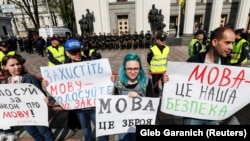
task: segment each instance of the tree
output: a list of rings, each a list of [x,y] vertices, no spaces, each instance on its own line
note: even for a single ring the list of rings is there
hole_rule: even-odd
[[[59,15],[62,19],[68,28],[72,30],[73,32],[73,28],[75,23],[75,17],[73,5],[73,0],[47,0],[49,9],[51,14],[52,21],[54,20],[53,24],[54,23],[55,25],[56,18],[57,18],[54,13],[59,13]],[[24,13],[29,16],[37,32],[40,27],[39,15],[38,8],[38,2],[43,2],[44,6],[46,4],[46,0],[6,0],[10,3],[16,4],[14,5],[18,8],[19,8],[23,9]]]
[[[38,30],[40,28],[39,15],[38,11],[37,0],[8,0],[9,3],[12,3],[16,5],[18,9],[19,8],[22,8],[24,10],[25,14],[27,14],[30,18],[33,24],[35,29]]]
[[[73,4],[73,0],[48,0],[49,6],[49,8],[54,10],[55,12],[59,13],[60,16],[64,22],[67,27],[73,31],[73,29],[75,22],[75,17]]]

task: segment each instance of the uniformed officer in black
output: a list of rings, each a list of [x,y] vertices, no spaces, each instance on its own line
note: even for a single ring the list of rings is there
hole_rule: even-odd
[[[132,35],[132,44],[134,45],[132,45],[134,49],[137,49],[139,45],[139,34],[138,36],[137,32],[133,32],[135,33]]]
[[[144,48],[144,32],[142,30],[139,35],[139,46],[140,48]]]
[[[152,44],[152,35],[150,31],[148,30],[146,34],[145,35],[145,48],[150,48],[150,47]]]

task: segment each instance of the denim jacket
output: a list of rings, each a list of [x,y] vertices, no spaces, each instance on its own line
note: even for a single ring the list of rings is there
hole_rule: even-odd
[[[41,81],[34,75],[27,73],[23,75],[22,78],[21,83],[29,83],[34,85],[44,93],[46,97],[46,94],[43,90],[42,88]]]

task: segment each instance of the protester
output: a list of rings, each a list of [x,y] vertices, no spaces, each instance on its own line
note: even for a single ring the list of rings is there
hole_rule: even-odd
[[[131,98],[140,97],[156,97],[156,95],[154,95],[154,91],[151,79],[147,76],[142,66],[141,60],[137,53],[129,53],[124,56],[124,58],[122,64],[120,65],[118,78],[116,79],[115,75],[111,77],[111,80],[114,81],[115,85],[113,94],[116,95],[129,95],[127,96]],[[136,141],[136,134],[134,133],[120,133],[122,134],[118,134],[118,140],[121,141]],[[163,81],[166,82],[170,79],[167,77],[169,76],[164,73]]]
[[[210,42],[208,50],[206,52],[202,52],[189,58],[188,58],[187,62],[202,63],[212,64],[223,65],[230,65],[229,59],[228,56],[231,51],[233,48],[233,44],[235,40],[235,34],[233,30],[229,27],[218,27],[220,28],[216,28],[211,34],[210,38]],[[218,121],[206,119],[197,119],[188,117],[184,117],[183,120],[183,124],[186,125],[217,125],[219,124]]]
[[[84,137],[84,141],[93,141],[95,138],[94,134],[92,133],[91,122],[91,120],[94,125],[94,127],[95,129],[96,119],[95,107],[89,107],[91,108],[77,109],[76,108],[76,113],[79,121],[81,125],[82,132]],[[70,39],[65,42],[65,48],[66,54],[68,59],[64,61],[66,62],[64,63],[70,63],[86,61],[90,59],[91,58],[86,58],[86,57],[82,55],[81,48],[81,42],[75,39]],[[107,141],[107,137],[105,136],[100,136],[102,137],[98,137],[98,141]],[[47,80],[43,80],[42,84],[45,88],[48,84],[48,82]]]
[[[8,55],[4,57],[2,63],[3,67],[3,71],[5,83],[11,84],[26,83],[30,83],[34,85],[39,89],[43,92],[40,80],[35,76],[34,75],[29,73],[25,70],[24,65],[22,62],[22,61],[19,56],[13,55]],[[49,127],[45,126],[34,126],[30,125],[28,126],[24,126],[24,128],[35,140],[36,141],[54,141],[52,132]],[[44,111],[47,112],[49,111]]]

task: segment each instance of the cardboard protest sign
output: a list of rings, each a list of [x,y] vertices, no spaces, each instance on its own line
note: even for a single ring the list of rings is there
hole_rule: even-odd
[[[60,104],[62,108],[67,109],[78,109],[90,107],[94,107],[96,104],[96,96],[103,95],[112,94],[114,84],[111,80],[111,76],[112,74],[110,65],[109,61],[106,57],[105,59],[100,59],[96,60],[65,64],[52,66],[40,67],[43,79],[47,80],[49,84],[46,89],[51,96]]]
[[[250,92],[250,69],[243,67],[237,67],[221,65],[211,64],[196,63],[178,62],[174,62],[168,61],[167,72],[170,78],[170,81],[164,84],[163,96],[162,97],[161,111],[165,113],[186,117],[191,117],[201,119],[217,120],[221,120],[225,119],[229,117],[241,109],[249,103],[250,99],[249,90]]]
[[[135,125],[154,125],[155,123],[157,111],[159,104],[159,98],[140,97],[136,98],[130,98],[126,95],[106,95],[108,96],[97,97],[96,106],[96,136],[108,135],[113,134],[132,132],[136,132]]]
[[[47,105],[45,101],[45,96],[43,92],[35,86],[32,84],[20,83],[22,84],[1,84],[0,91],[0,100],[1,98],[0,105],[0,129],[7,129],[12,126],[33,125],[49,126],[48,125],[48,109]]]

